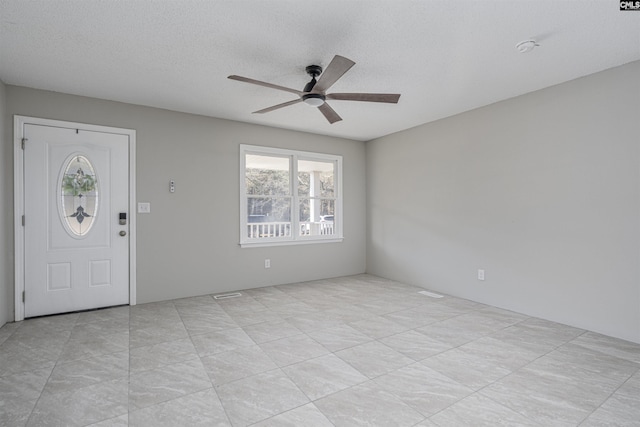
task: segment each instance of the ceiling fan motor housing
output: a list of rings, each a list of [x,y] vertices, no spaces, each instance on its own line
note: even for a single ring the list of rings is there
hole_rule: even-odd
[[[321,106],[325,101],[325,95],[319,94],[307,93],[302,96],[303,101],[307,104],[313,106]]]

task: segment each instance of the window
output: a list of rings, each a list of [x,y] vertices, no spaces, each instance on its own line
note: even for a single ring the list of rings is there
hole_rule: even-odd
[[[241,167],[240,191],[241,209],[241,219],[240,242],[242,246],[253,246],[334,241],[342,239],[341,188],[342,156],[331,155],[246,145],[241,145],[240,150]]]
[[[96,216],[98,208],[98,181],[93,166],[86,156],[74,154],[64,163],[59,190],[60,210],[60,214],[67,230],[74,237],[83,237],[89,232]]]

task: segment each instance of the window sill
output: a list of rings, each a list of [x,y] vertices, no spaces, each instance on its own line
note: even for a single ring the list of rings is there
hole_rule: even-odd
[[[240,248],[268,247],[277,246],[305,245],[310,244],[336,243],[340,243],[345,239],[341,237],[340,238],[320,239],[308,239],[298,240],[280,241],[258,242],[248,242],[240,243]]]

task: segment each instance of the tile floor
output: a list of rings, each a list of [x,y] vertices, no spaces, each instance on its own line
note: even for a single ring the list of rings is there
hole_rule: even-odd
[[[417,293],[421,289],[365,274],[328,280],[247,290],[238,298],[219,300],[206,296],[35,319],[6,325],[0,329],[0,426],[338,426],[640,426],[640,345],[452,297],[434,298]]]

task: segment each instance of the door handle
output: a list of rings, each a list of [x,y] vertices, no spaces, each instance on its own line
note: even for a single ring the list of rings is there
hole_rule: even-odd
[[[119,232],[119,235],[123,237],[126,236],[127,232],[123,230]]]

